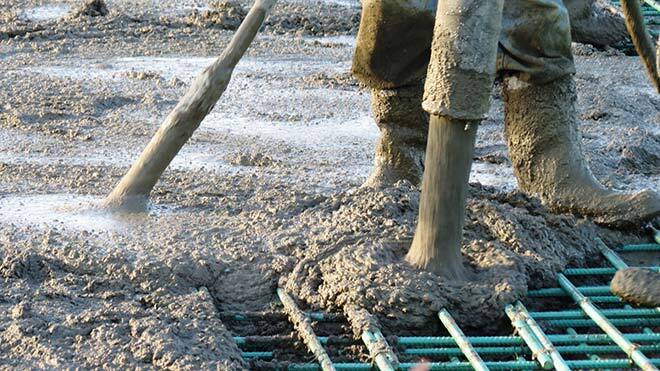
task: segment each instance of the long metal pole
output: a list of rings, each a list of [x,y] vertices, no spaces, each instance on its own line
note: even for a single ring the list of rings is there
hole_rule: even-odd
[[[356,332],[360,334],[363,342],[367,348],[372,359],[380,371],[394,371],[400,368],[398,359],[395,353],[381,332],[377,324],[378,322],[366,309],[353,305],[348,305],[344,307],[344,311]]]
[[[285,291],[278,287],[277,293],[289,318],[298,332],[300,333],[302,339],[314,355],[321,366],[323,371],[335,371],[335,368],[330,358],[317,337],[311,325],[309,317],[301,310],[297,306],[294,301]]]
[[[649,251],[660,251],[660,243],[653,243],[649,244],[642,244],[630,245],[626,245],[618,249],[617,250],[617,251],[622,252],[628,252]]]
[[[605,257],[615,268],[620,269],[624,269],[629,267],[615,252],[605,245],[605,244],[598,236],[595,240],[600,251]]]
[[[214,106],[229,84],[234,68],[249,47],[276,0],[256,0],[254,4],[221,55],[195,79],[185,94],[163,122],[142,153],[104,201],[106,206],[114,208],[140,210],[145,206],[151,191],[167,167]]]
[[[362,334],[362,339],[380,371],[394,371],[398,368],[394,366],[399,360],[392,359],[394,355],[381,332],[379,331],[373,331],[365,330]],[[385,346],[385,350],[381,349]]]
[[[660,326],[660,318],[615,318],[608,321],[614,326],[627,327],[641,327],[652,326],[650,327]],[[568,327],[593,327],[594,323],[592,319],[589,318],[585,319],[558,319],[546,320],[546,324],[551,327],[565,328]]]
[[[622,353],[621,348],[617,345],[590,345],[582,344],[580,345],[556,346],[556,351],[562,354],[611,354]],[[516,346],[476,347],[473,349],[478,353],[484,355],[497,355],[528,354],[532,352],[527,346],[518,345]],[[455,356],[463,354],[461,350],[457,348],[409,348],[404,350],[404,355],[421,356]],[[639,349],[643,351],[655,352],[660,351],[660,345],[654,344],[652,345],[640,345]],[[565,367],[567,361],[564,360]],[[566,367],[561,369],[566,370]]]
[[[648,309],[602,309],[601,312],[610,318],[623,317],[639,317],[656,316],[660,315],[660,308],[650,308]],[[582,310],[567,310],[565,311],[530,312],[529,314],[536,320],[560,319],[573,318],[582,318],[587,316]]]
[[[566,292],[559,288],[542,288],[544,289],[530,290],[528,293],[528,297],[540,297],[563,296],[567,296]],[[583,294],[588,295],[611,295],[610,287],[605,285],[601,285],[597,286],[583,286],[576,289]]]
[[[505,307],[505,311],[514,327],[530,349],[532,353],[532,355],[544,369],[549,369],[553,368],[553,362],[551,357],[548,352],[540,342],[539,340],[530,328],[524,318],[521,317],[517,308],[510,304]]]
[[[462,352],[476,371],[485,371],[489,370],[479,355],[472,346],[469,341],[450,314],[444,307],[438,314],[438,316],[443,324],[447,329],[456,342]]]
[[[529,327],[539,340],[552,359],[554,367],[557,371],[570,371],[570,369],[565,362],[563,358],[552,343],[533,318],[529,314],[525,307],[521,302],[516,302],[516,308],[520,316],[525,319]]]

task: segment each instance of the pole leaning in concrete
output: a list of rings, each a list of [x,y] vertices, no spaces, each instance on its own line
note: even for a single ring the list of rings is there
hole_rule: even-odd
[[[284,307],[286,313],[308,348],[314,355],[319,363],[323,371],[335,371],[335,368],[329,356],[322,346],[311,325],[309,316],[299,309],[292,298],[282,289],[278,287],[277,294]]]
[[[657,92],[660,93],[660,76],[658,63],[660,65],[660,53],[656,48],[649,34],[646,26],[644,20],[643,12],[641,8],[640,0],[621,0],[621,7],[625,16],[626,26],[630,35],[636,50],[638,53]]]
[[[214,106],[227,87],[235,67],[253,40],[276,0],[257,0],[221,55],[197,77],[173,110],[167,117],[139,157],[105,200],[105,206],[109,207],[132,210],[139,210],[145,206],[151,191],[164,171]]]

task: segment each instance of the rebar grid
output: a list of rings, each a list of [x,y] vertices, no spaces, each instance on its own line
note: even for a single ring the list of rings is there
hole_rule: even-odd
[[[431,370],[529,370],[553,368],[559,370],[582,369],[612,369],[639,368],[643,370],[656,370],[660,363],[660,358],[649,358],[645,354],[660,355],[660,335],[650,328],[660,325],[660,308],[633,308],[610,293],[609,286],[576,286],[570,279],[598,276],[609,279],[620,269],[628,267],[617,252],[660,251],[660,244],[628,245],[614,252],[598,239],[595,243],[611,267],[571,268],[558,275],[559,288],[550,288],[530,291],[530,297],[537,300],[557,296],[573,299],[578,307],[564,310],[540,311],[528,311],[521,302],[507,306],[506,310],[518,334],[507,336],[465,336],[447,310],[443,310],[437,314],[451,336],[413,337],[396,337],[396,346],[391,348],[379,330],[363,333],[362,338],[367,348],[376,340],[383,343],[403,361],[397,365],[400,370],[413,369],[421,359],[432,359],[425,365]],[[296,335],[278,336],[254,336],[233,338],[240,347],[261,347],[266,349],[257,351],[251,349],[242,353],[245,359],[277,360],[277,352],[267,349],[277,343],[289,343],[298,340]],[[314,346],[309,347],[310,353],[318,355],[323,347],[357,345],[359,341],[347,336],[315,336]],[[386,363],[381,362],[367,363],[337,362],[330,365],[337,370],[395,370],[396,366]],[[305,314],[309,319],[318,323],[347,321],[344,315],[310,312]],[[322,370],[319,363],[285,364],[282,369],[297,371]],[[224,314],[223,318],[236,321],[246,321],[259,315],[255,313]],[[268,316],[281,319],[286,317],[280,313],[272,312]],[[601,309],[594,302],[617,307]],[[618,328],[635,329],[635,332],[622,333]],[[577,333],[576,328],[585,329],[584,333]],[[600,328],[606,333],[592,333]],[[372,360],[378,355],[371,354]]]

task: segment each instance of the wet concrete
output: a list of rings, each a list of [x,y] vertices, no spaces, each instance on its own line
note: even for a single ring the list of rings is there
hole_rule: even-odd
[[[585,241],[598,233],[610,245],[644,240],[633,233],[619,234],[568,216],[551,216],[534,201],[510,190],[515,186],[504,143],[502,103],[496,89],[490,116],[479,128],[472,179],[495,187],[474,186],[468,205],[463,251],[469,267],[478,273],[476,282],[462,288],[401,265],[414,226],[419,189],[405,182],[380,191],[359,188],[370,173],[378,130],[371,120],[368,94],[348,74],[355,32],[323,22],[340,17],[351,21],[355,8],[319,5],[316,20],[268,26],[250,50],[223,98],[152,193],[153,205],[166,209],[146,216],[129,228],[116,230],[104,215],[59,212],[58,204],[102,199],[119,179],[181,95],[194,74],[222,50],[232,32],[214,27],[203,28],[156,21],[145,13],[162,13],[179,21],[190,13],[183,6],[204,6],[203,2],[164,1],[149,7],[130,7],[132,1],[117,0],[106,18],[55,22],[50,29],[0,40],[0,203],[18,216],[0,221],[0,296],[0,364],[4,366],[67,367],[93,368],[103,364],[118,368],[247,368],[216,314],[226,310],[253,311],[269,309],[280,281],[312,307],[339,311],[346,302],[371,308],[386,329],[417,334],[433,331],[432,309],[447,305],[461,322],[501,324],[502,303],[524,296],[527,289],[554,283],[554,273],[567,265],[581,266],[592,253]],[[637,59],[596,54],[578,59],[577,80],[586,152],[599,179],[620,189],[634,189],[642,183],[660,188],[659,178],[638,155],[624,154],[624,147],[633,145],[651,152],[654,142],[641,140],[658,133],[657,96],[651,94]],[[317,5],[298,1],[280,9],[280,14],[296,9],[288,19]],[[144,22],[134,22],[120,14],[131,14]],[[485,313],[476,319],[468,313]]]
[[[49,195],[13,196],[0,198],[0,221],[4,224],[29,225],[40,226],[47,228],[71,228],[75,230],[100,231],[109,231],[121,228],[121,221],[106,213],[94,210],[100,200],[95,197],[61,194],[48,194]]]
[[[17,12],[20,19],[35,22],[44,22],[57,20],[67,15],[72,9],[70,5],[66,4],[50,4],[41,6],[25,8]]]

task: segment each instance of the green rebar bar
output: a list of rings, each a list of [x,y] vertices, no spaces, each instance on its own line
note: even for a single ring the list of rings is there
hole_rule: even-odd
[[[628,359],[602,359],[600,360],[571,360],[565,361],[571,369],[616,369],[633,368],[634,364]],[[534,370],[538,368],[538,363],[531,361],[502,361],[498,362],[485,362],[487,367],[493,370]],[[427,364],[431,371],[442,370],[446,370],[467,371],[472,370],[472,366],[467,362],[453,363],[441,363],[436,362]],[[337,363],[335,365],[338,371],[365,371],[373,369],[371,364],[357,363]],[[315,364],[304,364],[302,365],[289,365],[288,371],[319,371],[320,367]],[[401,370],[409,370],[420,365],[417,363],[401,363]],[[660,359],[654,359],[652,364],[660,365]]]
[[[221,312],[219,315],[220,319],[224,321],[237,321],[260,320],[265,319],[269,320],[274,319],[286,319],[286,315],[280,312],[265,311],[263,312],[237,312],[230,311],[226,312]]]
[[[622,299],[617,296],[611,295],[607,295],[609,296],[589,296],[590,300],[594,303],[610,303],[608,304],[617,303],[622,303],[623,301]]]
[[[660,315],[660,309],[656,308],[651,309],[602,309],[601,312],[609,318],[624,317],[641,317],[656,316]],[[583,318],[588,316],[581,310],[567,310],[565,311],[530,312],[530,315],[537,320],[559,319],[576,318]]]
[[[627,368],[631,368],[635,367],[632,361],[628,359],[601,359],[599,360],[573,360],[567,361],[570,368],[577,369],[608,369]],[[652,362],[653,365],[660,365],[660,359],[654,359]]]
[[[335,366],[338,371],[369,371],[373,370],[373,365],[366,363],[335,363]],[[292,364],[287,367],[287,371],[321,371],[320,367],[316,364]]]
[[[612,275],[616,273],[617,269],[615,268],[568,268],[563,273],[568,276],[585,275]]]
[[[630,245],[626,245],[618,249],[615,249],[616,252],[628,252],[651,251],[660,251],[660,244],[654,243],[650,243],[652,244],[642,244]]]
[[[609,321],[589,299],[578,291],[577,289],[563,274],[559,273],[557,277],[559,283],[570,295],[574,300],[585,312],[605,333],[609,335],[616,344],[620,346],[629,357],[644,371],[651,370],[658,370],[651,363],[649,359],[641,352],[631,342],[627,340],[619,330],[613,325]]]
[[[572,335],[552,334],[548,336],[551,341],[556,344],[574,344],[578,343],[593,344],[612,343],[612,340],[606,334],[580,334]],[[445,347],[451,346],[455,344],[455,340],[451,337],[398,337],[397,343],[406,347],[432,347],[436,346]],[[470,337],[466,337],[470,343],[475,346],[497,346],[520,345],[524,344],[524,340],[518,336],[496,336]],[[242,337],[238,336],[233,338],[238,346],[245,346],[249,344],[274,344],[293,341],[295,339],[290,336],[256,336]],[[623,335],[630,341],[638,343],[655,342],[660,342],[660,334],[653,333],[650,329],[646,328],[644,333],[631,333]],[[318,338],[321,344],[352,344],[356,342],[352,339],[348,338],[319,336]]]
[[[618,269],[614,268],[608,268],[601,267],[597,268],[572,268],[566,269],[563,273],[567,276],[590,275],[614,275]],[[650,266],[644,268],[660,271],[660,266]]]
[[[528,297],[540,297],[561,296],[565,296],[568,294],[560,288],[544,288],[542,289],[532,290],[528,292]],[[602,285],[598,286],[584,286],[578,287],[579,292],[585,295],[591,296],[594,295],[611,295],[611,291],[609,286]]]
[[[514,327],[530,349],[533,356],[541,366],[544,369],[551,369],[553,366],[553,362],[549,354],[529,327],[524,318],[520,317],[519,310],[512,305],[508,304],[505,308],[506,313],[510,319],[513,326]]]
[[[220,318],[224,321],[234,320],[235,321],[261,320],[266,319],[266,320],[277,319],[286,319],[286,315],[284,313],[276,312],[245,312],[241,313],[229,312],[224,312],[220,314]],[[342,314],[318,312],[307,312],[307,314],[311,320],[321,322],[343,321],[345,318]]]
[[[566,334],[552,334],[548,336],[551,341],[556,344],[570,344],[583,342],[588,344],[601,343],[612,343],[612,339],[607,334]],[[524,340],[518,336],[468,336],[467,338],[473,346],[515,345],[524,344]],[[399,344],[406,346],[450,346],[454,344],[454,340],[450,337],[399,337],[397,340]],[[623,335],[630,341],[639,342],[660,342],[660,334],[650,333],[632,333]],[[328,338],[320,337],[321,341]]]
[[[354,305],[344,306],[344,311],[349,318],[360,318],[359,324],[351,324],[360,326],[361,338],[367,349],[371,358],[376,364],[381,371],[393,371],[399,368],[399,360],[378,327],[376,326],[377,322],[368,310]]]
[[[241,356],[244,358],[257,358],[266,359],[273,358],[273,352],[271,351],[247,351],[245,352],[241,352]]]
[[[598,355],[590,353],[586,353],[586,355],[589,359],[594,360],[599,360],[600,358]],[[577,332],[572,328],[570,327],[566,329],[566,332],[571,335],[577,335]],[[589,344],[586,342],[582,342],[577,345],[581,345],[584,346]],[[610,341],[611,343],[611,339],[605,334],[605,335]]]
[[[518,360],[516,361],[506,361],[487,363],[488,367],[493,370],[519,370],[534,369],[538,369],[538,363],[531,361],[526,361]],[[434,363],[431,367],[431,370],[445,370],[441,364],[436,366],[436,368]],[[460,365],[456,365],[457,367],[452,370],[465,370],[465,368]]]
[[[365,330],[362,335],[362,339],[378,367],[379,371],[395,371],[394,363],[395,364],[399,362],[395,357],[393,352],[389,349],[389,345],[380,331],[373,331]],[[380,348],[384,343],[388,350],[385,352]]]
[[[528,295],[530,297],[544,298],[564,296],[569,296],[565,292],[560,294],[559,288],[547,288],[540,290],[545,290],[539,293],[530,291]],[[620,298],[612,294],[606,295],[595,295],[587,294],[593,303],[620,303],[624,301]]]
[[[234,341],[239,347],[244,346],[250,344],[273,344],[284,343],[288,342],[293,341],[293,337],[286,335],[277,335],[273,336],[234,336]]]
[[[563,358],[552,343],[533,318],[529,314],[529,313],[522,303],[519,300],[516,304],[516,307],[520,316],[523,317],[534,334],[541,343],[552,359],[555,370],[560,371],[570,371],[570,368],[566,364]]]
[[[622,327],[633,327],[656,326],[660,326],[660,318],[616,318],[608,320],[612,325]],[[593,327],[596,323],[591,319],[557,319],[555,320],[545,320],[544,323],[551,327],[557,327],[561,328],[570,327],[576,327],[580,328],[589,327]]]
[[[290,342],[294,340],[293,336],[285,335],[276,335],[272,336],[244,336],[246,337],[239,336],[233,337],[238,346],[242,346],[250,344],[275,344],[279,343]],[[317,336],[320,343],[324,345],[329,344],[352,344],[357,342],[348,336],[337,336],[329,337]]]
[[[438,314],[439,318],[459,347],[461,351],[476,371],[485,371],[489,370],[479,355],[474,349],[462,331],[447,310],[443,308]]]
[[[568,354],[613,353],[624,353],[622,349],[616,345],[571,345],[567,346],[556,346],[557,353]],[[404,350],[403,353],[410,356],[457,356],[462,354],[461,350],[457,348],[410,348]],[[507,346],[503,347],[475,347],[474,350],[478,353],[484,355],[502,355],[525,354],[531,354],[531,350],[525,346]],[[660,344],[655,344],[651,345],[640,345],[639,348],[642,351],[649,351],[653,352],[660,351]]]

